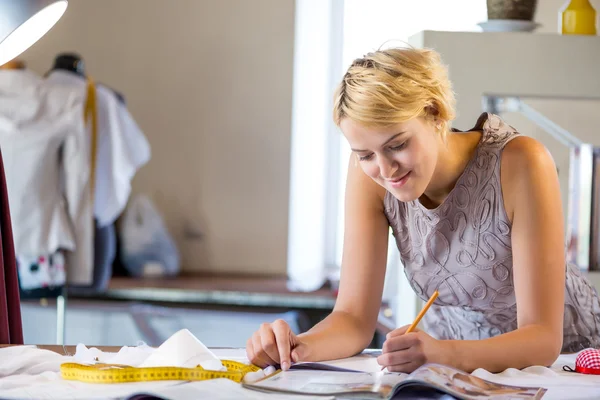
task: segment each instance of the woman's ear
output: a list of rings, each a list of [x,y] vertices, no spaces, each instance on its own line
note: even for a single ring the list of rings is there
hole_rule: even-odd
[[[436,120],[439,118],[439,111],[438,107],[434,104],[433,104],[425,107],[425,114],[430,118]]]
[[[442,122],[443,122],[439,117],[439,113],[438,108],[434,105],[430,105],[425,107],[425,112],[426,118],[429,122],[430,120],[435,130],[438,131],[442,129]]]

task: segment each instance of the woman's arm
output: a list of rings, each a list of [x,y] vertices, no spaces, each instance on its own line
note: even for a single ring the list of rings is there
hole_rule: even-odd
[[[530,137],[518,137],[509,142],[503,152],[501,166],[501,183],[506,211],[512,222],[513,275],[517,306],[518,330],[488,339],[476,341],[450,341],[458,367],[469,372],[477,368],[484,368],[495,373],[510,367],[518,369],[533,365],[550,365],[556,360],[562,348],[565,280],[564,228],[559,183],[553,159],[543,145]]]
[[[333,359],[348,357],[360,352],[371,342],[376,326],[377,318],[380,307],[385,275],[389,227],[383,208],[384,189],[363,173],[362,168],[354,163],[354,153],[349,161],[345,200],[345,224],[343,253],[339,293],[333,312],[322,321],[307,332],[298,336],[307,345],[308,355],[304,359],[310,361]]]

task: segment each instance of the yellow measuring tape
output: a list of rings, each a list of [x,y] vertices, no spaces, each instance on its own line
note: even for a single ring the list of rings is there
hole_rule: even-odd
[[[226,367],[227,371],[221,371],[207,370],[199,366],[195,368],[169,367],[150,367],[138,368],[125,365],[107,364],[94,364],[90,365],[74,363],[63,363],[60,368],[62,378],[66,380],[73,380],[91,383],[122,383],[169,380],[197,381],[222,378],[226,378],[234,381],[240,383],[247,373],[259,371],[259,367],[229,360],[221,360],[222,364]]]

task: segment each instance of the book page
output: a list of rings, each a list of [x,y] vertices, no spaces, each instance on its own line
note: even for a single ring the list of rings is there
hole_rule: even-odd
[[[535,387],[524,387],[503,385],[487,381],[467,373],[446,366],[434,364],[429,364],[418,369],[412,373],[405,383],[409,383],[411,381],[419,383],[426,383],[450,393],[460,398],[467,399],[509,399],[513,400],[524,399],[541,399],[546,389]]]
[[[303,362],[295,363],[290,367],[293,369],[329,370],[351,372],[360,372],[377,373],[381,371],[381,365],[378,364],[377,357],[381,354],[381,350],[366,350],[362,353],[352,357],[342,359],[317,362]]]
[[[250,388],[263,389],[284,392],[302,394],[329,395],[354,394],[372,394],[376,397],[388,397],[393,391],[396,385],[406,379],[406,374],[385,373],[381,372],[375,373],[365,373],[330,371],[300,370],[290,370],[285,372],[281,371],[255,383],[243,385]]]
[[[428,390],[436,389],[461,399],[470,400],[492,399],[513,400],[523,399],[536,400],[541,399],[547,390],[539,387],[521,387],[498,384],[481,379],[461,371],[443,365],[429,364],[418,369],[410,375],[397,373],[381,372],[372,373],[301,369],[296,370],[280,371],[254,383],[244,385],[245,387],[263,390],[298,394],[329,395],[361,395],[361,398],[389,398],[396,393],[418,389]]]

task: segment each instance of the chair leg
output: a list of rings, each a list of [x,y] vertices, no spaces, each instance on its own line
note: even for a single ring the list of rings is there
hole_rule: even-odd
[[[57,331],[57,336],[56,340],[58,345],[64,345],[65,339],[65,333],[66,301],[66,293],[57,297],[56,303],[57,309],[57,318],[56,323]]]

